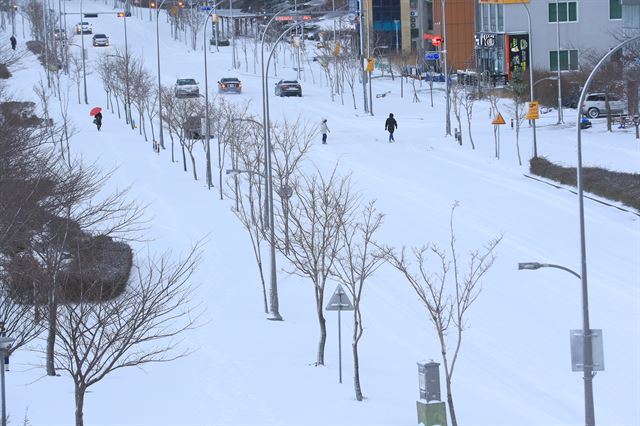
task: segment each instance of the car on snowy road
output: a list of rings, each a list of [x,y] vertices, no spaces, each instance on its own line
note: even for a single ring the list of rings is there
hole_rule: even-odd
[[[108,37],[104,34],[95,34],[92,38],[92,42],[94,47],[101,46],[109,46],[109,41]]]
[[[242,90],[242,85],[241,81],[237,78],[233,77],[226,78],[222,78],[218,83],[218,89],[219,93],[236,93],[240,94]]]
[[[88,22],[80,22],[76,24],[75,29],[76,34],[92,34],[92,24]]]
[[[293,96],[302,97],[302,91],[300,83],[296,80],[280,80],[275,86],[275,95],[280,97],[289,96]]]
[[[174,94],[177,98],[186,97],[199,97],[199,88],[198,84],[195,79],[189,78],[183,79],[177,79],[174,89]]]

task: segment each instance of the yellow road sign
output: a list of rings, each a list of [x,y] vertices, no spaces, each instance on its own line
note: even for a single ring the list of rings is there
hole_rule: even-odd
[[[502,125],[506,124],[506,123],[501,113],[498,113],[498,114],[491,123],[491,124],[498,125]]]
[[[535,120],[539,119],[539,103],[536,101],[534,101],[529,103],[529,109],[526,118],[528,120]]]

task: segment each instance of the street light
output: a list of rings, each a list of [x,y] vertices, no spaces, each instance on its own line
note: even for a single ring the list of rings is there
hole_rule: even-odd
[[[581,279],[583,299],[583,329],[589,330],[587,277],[586,248],[584,209],[583,182],[581,142],[581,114],[578,114],[576,121],[578,161],[577,164],[577,183],[579,206],[580,232],[581,260]],[[595,426],[593,392],[593,386],[592,382],[593,376],[593,358],[590,332],[584,335],[584,377],[585,399],[585,424],[588,426]],[[581,93],[578,104],[579,108],[584,102],[590,85],[596,74],[604,63],[614,54],[627,45],[636,42],[640,40],[640,36],[636,36],[620,43],[612,49],[599,61],[587,79]]]
[[[158,81],[158,92],[159,114],[159,130],[160,146],[165,149],[163,133],[162,110],[162,101],[161,78],[160,53],[159,44],[159,14],[162,7],[166,0],[162,0],[162,1],[158,6],[156,10],[156,41],[157,59]],[[155,7],[155,3],[151,2],[151,7]],[[174,161],[173,154],[172,150],[172,162]]]
[[[0,364],[0,377],[1,399],[2,404],[1,421],[1,426],[7,426],[6,404],[5,389],[5,374],[4,361],[6,354],[8,350],[11,346],[15,339],[11,337],[1,336],[0,339],[0,359],[2,360],[2,364]],[[2,334],[4,334],[4,324],[2,324]]]
[[[557,52],[557,69],[558,91],[558,120],[557,124],[561,124],[564,123],[563,117],[562,102],[561,76],[560,63],[560,30],[559,7],[558,0],[556,0],[556,18]]]
[[[547,268],[545,267],[560,269],[565,271],[573,275],[579,279],[581,278],[579,274],[572,270],[566,267],[559,265],[534,262],[523,262],[518,264],[518,270],[536,270],[542,268]]]
[[[528,65],[530,77],[530,102],[534,102],[534,88],[533,69],[533,65],[532,30],[531,15],[528,7],[525,3],[521,3],[525,10],[527,15],[528,22],[529,44],[528,48],[529,54],[529,61]],[[536,120],[532,120],[533,140],[533,144],[534,158],[537,157],[537,143],[536,124]]]
[[[83,69],[83,76],[84,96],[84,100],[85,104],[88,104],[87,88],[86,77],[85,52],[84,37],[84,29],[82,24],[83,20],[83,0],[80,0],[80,15],[81,19],[80,23],[81,37],[82,63]]]
[[[442,0],[442,48],[441,52],[443,55],[445,71],[445,80],[446,102],[446,119],[445,123],[446,131],[445,135],[450,137],[451,133],[450,104],[450,92],[448,70],[448,54],[447,47],[446,18],[446,0]]]

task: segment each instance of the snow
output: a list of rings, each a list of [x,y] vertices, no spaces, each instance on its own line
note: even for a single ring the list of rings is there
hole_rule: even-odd
[[[267,321],[262,311],[258,276],[247,236],[230,210],[232,202],[219,200],[216,188],[208,191],[203,178],[196,182],[180,163],[171,163],[169,149],[155,155],[149,143],[110,112],[104,112],[103,130],[98,134],[87,113],[91,107],[103,105],[105,95],[96,71],[87,76],[90,105],[75,104],[75,87],[71,87],[69,110],[76,132],[71,142],[72,153],[113,172],[110,188],[132,187],[131,197],[148,206],[149,240],[135,248],[154,253],[170,249],[178,256],[198,241],[205,240],[204,260],[194,279],[198,298],[206,306],[205,323],[187,337],[186,346],[195,351],[191,356],[171,363],[117,371],[89,390],[84,411],[86,425],[416,425],[415,401],[419,398],[416,360],[431,359],[441,363],[436,338],[425,311],[404,279],[387,265],[380,269],[366,286],[363,303],[365,333],[360,348],[362,387],[367,400],[358,403],[353,394],[349,314],[343,315],[343,385],[338,384],[336,315],[327,312],[328,337],[325,367],[314,367],[317,333],[312,286],[308,280],[278,272],[282,322]],[[441,85],[435,83],[434,108],[429,105],[428,85],[421,87],[419,103],[413,103],[410,84],[400,98],[400,81],[376,77],[372,93],[392,92],[384,98],[373,99],[373,118],[361,109],[361,87],[356,88],[358,110],[353,109],[349,94],[332,102],[318,64],[302,81],[303,98],[270,98],[272,123],[299,116],[316,126],[325,117],[331,130],[325,147],[318,140],[311,150],[308,170],[330,171],[337,161],[342,174],[350,173],[365,199],[374,197],[387,217],[379,239],[397,247],[434,243],[447,246],[450,205],[459,200],[455,221],[461,254],[500,234],[504,235],[495,265],[485,279],[482,294],[474,306],[454,376],[453,392],[460,425],[575,425],[584,423],[582,374],[570,372],[569,329],[581,327],[580,282],[558,270],[517,271],[517,262],[536,261],[560,264],[578,270],[580,264],[577,196],[524,177],[531,152],[531,131],[526,125],[521,131],[522,166],[518,166],[514,133],[507,124],[501,130],[501,160],[493,158],[493,131],[487,102],[477,102],[473,124],[477,149],[471,151],[463,121],[464,147],[444,135],[444,99]],[[638,215],[585,200],[591,327],[604,329],[605,370],[594,377],[596,419],[599,425],[639,425],[640,419],[640,228]],[[68,377],[43,377],[42,359],[34,352],[15,353],[7,380],[7,405],[13,423],[19,423],[26,413],[33,425],[70,425],[74,420],[73,384]],[[640,148],[632,128],[608,133],[601,118],[582,133],[584,164],[638,173],[640,169]],[[195,77],[204,91],[203,53],[170,38],[168,26],[161,15],[162,83],[172,86],[177,77]],[[565,110],[566,125],[555,126],[556,113],[544,114],[538,124],[538,151],[556,163],[576,165],[575,110]],[[244,69],[231,71],[231,46],[209,54],[209,87],[222,76],[237,76],[243,81],[243,95],[227,98],[235,102],[250,102],[249,110],[261,115],[260,78]],[[129,50],[143,57],[150,74],[156,76],[155,27],[146,10],[128,19]],[[88,48],[90,65],[101,55],[124,46],[122,22],[111,14],[91,20],[95,31],[109,35],[111,48]],[[31,56],[7,83],[18,99],[34,98],[32,87],[43,75],[43,68]],[[268,87],[281,78],[296,78],[291,56],[281,59]],[[389,145],[383,122],[390,111],[399,122],[395,143]],[[100,2],[86,1],[85,10],[112,11]],[[79,1],[67,1],[67,10],[79,9]],[[204,162],[199,160],[199,176],[204,176]],[[19,48],[25,47],[18,24]],[[509,122],[505,105],[500,110]]]

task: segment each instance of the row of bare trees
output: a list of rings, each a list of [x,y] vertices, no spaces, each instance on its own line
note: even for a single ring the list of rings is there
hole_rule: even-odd
[[[68,123],[57,124],[47,115],[49,98],[43,82],[35,88],[41,105],[13,100],[0,84],[0,321],[4,326],[4,333],[16,339],[8,353],[29,350],[40,357],[47,374],[53,376],[60,372],[68,374],[74,381],[76,426],[82,426],[84,421],[84,402],[86,391],[114,371],[154,362],[163,362],[187,355],[190,349],[180,346],[180,335],[195,326],[201,311],[198,305],[190,301],[193,292],[192,275],[199,262],[201,249],[197,244],[181,261],[169,253],[153,257],[133,251],[132,244],[145,238],[147,231],[142,207],[130,201],[126,191],[109,192],[106,187],[110,174],[72,159],[64,134],[68,132]],[[7,52],[0,52],[1,59]]]
[[[365,201],[360,193],[355,191],[351,175],[341,175],[338,166],[326,173],[316,169],[310,175],[307,156],[317,129],[299,119],[274,125],[271,130],[273,134],[274,185],[278,199],[276,205],[275,244],[281,256],[287,260],[285,271],[310,281],[314,294],[314,309],[319,329],[315,365],[325,365],[326,322],[324,311],[326,286],[331,282],[340,283],[347,288],[354,305],[352,345],[354,372],[354,390],[357,401],[364,400],[360,377],[360,360],[359,345],[364,333],[361,301],[370,278],[381,265],[388,264],[398,270],[415,291],[419,300],[425,307],[439,342],[444,364],[448,400],[453,424],[456,424],[453,402],[452,377],[462,345],[463,334],[468,326],[468,312],[480,293],[482,280],[493,264],[496,248],[502,237],[491,238],[482,248],[471,251],[467,257],[460,256],[455,234],[454,214],[457,204],[452,208],[450,223],[450,239],[445,250],[434,244],[409,249],[409,256],[404,248],[398,251],[380,241],[378,237],[385,215],[377,209],[375,201]],[[264,221],[264,190],[265,180],[261,127],[244,125],[230,133],[228,140],[234,169],[247,172],[229,178],[226,183],[227,192],[235,201],[233,211],[247,231],[257,266],[264,310],[267,314],[267,299],[263,257],[265,246],[271,242]],[[242,121],[255,122],[255,118],[245,115]],[[438,262],[430,261],[430,253]]]

